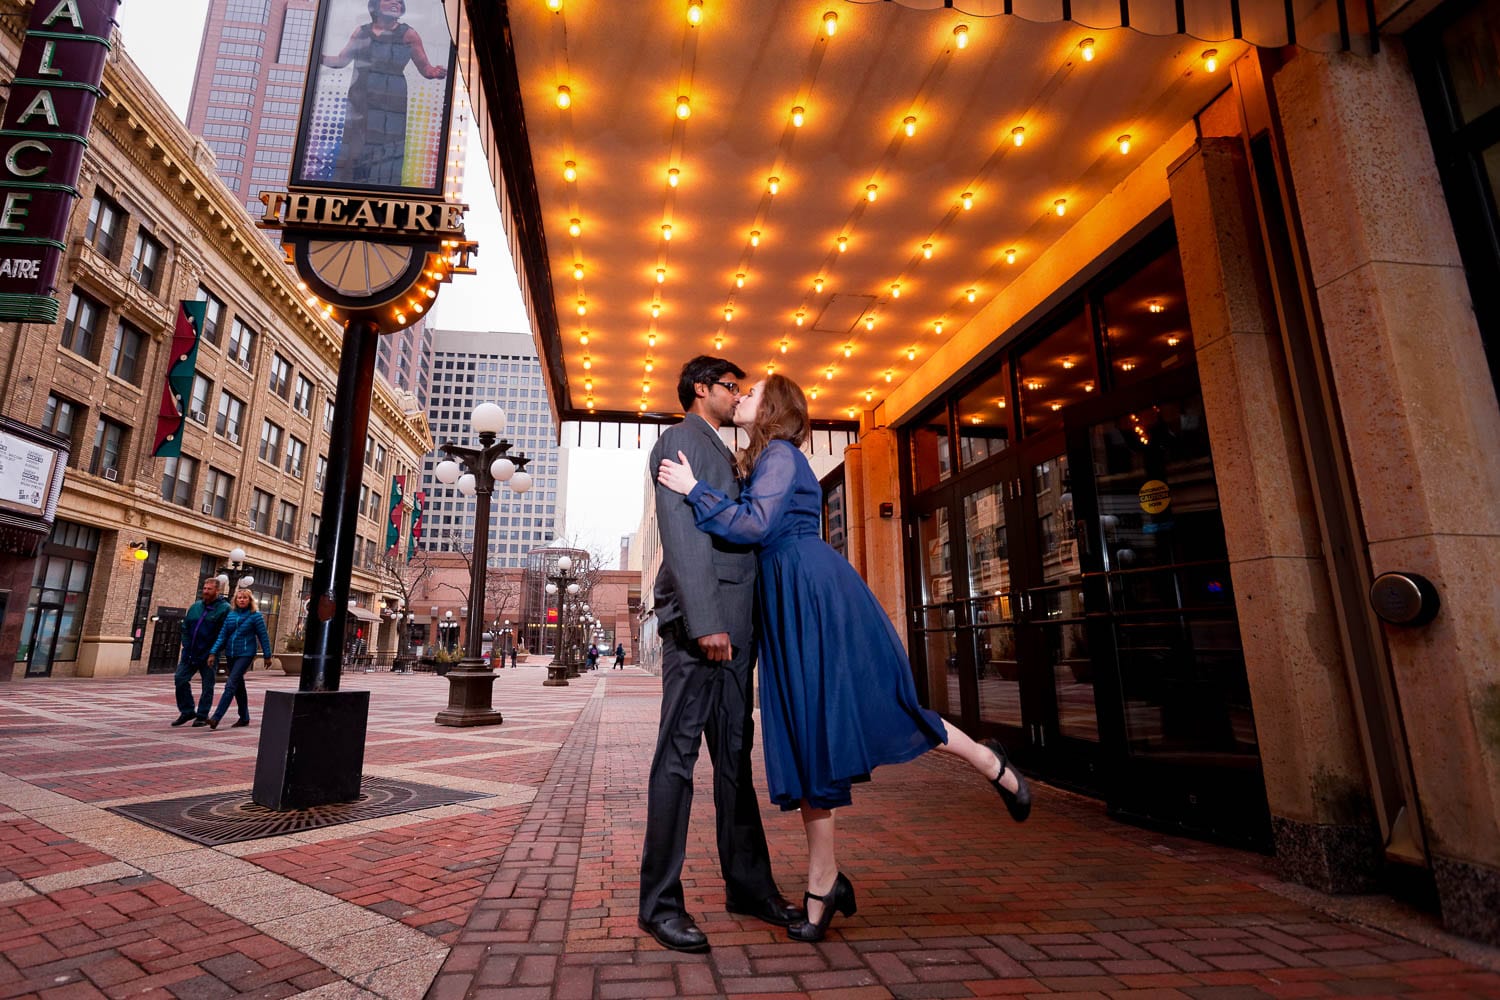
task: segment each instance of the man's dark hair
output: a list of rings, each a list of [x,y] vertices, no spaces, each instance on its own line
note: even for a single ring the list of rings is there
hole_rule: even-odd
[[[731,374],[737,379],[743,379],[746,373],[731,362],[724,359],[701,354],[684,364],[678,381],[678,398],[684,412],[690,409],[696,396],[694,386],[700,384],[711,385],[727,374]]]

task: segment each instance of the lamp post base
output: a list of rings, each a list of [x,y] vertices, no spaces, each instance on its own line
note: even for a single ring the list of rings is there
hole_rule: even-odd
[[[448,706],[436,715],[435,724],[456,727],[470,727],[503,723],[503,714],[492,706],[492,691],[495,675],[482,659],[465,659],[454,669],[449,671],[446,676],[450,686]]]
[[[548,677],[543,683],[544,686],[569,686],[569,673],[567,664],[555,659],[547,665]]]

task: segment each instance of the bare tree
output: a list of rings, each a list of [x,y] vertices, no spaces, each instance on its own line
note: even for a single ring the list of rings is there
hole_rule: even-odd
[[[410,638],[410,627],[406,615],[412,612],[414,605],[414,597],[432,570],[426,551],[420,549],[411,561],[403,559],[394,551],[386,552],[380,564],[382,580],[387,589],[397,594],[400,601],[401,615],[397,622],[398,640],[398,650],[409,654]]]
[[[518,579],[502,570],[486,565],[485,572],[484,606],[487,628],[493,628],[506,617],[506,612],[513,607],[519,608],[520,583]],[[442,537],[442,550],[460,556],[465,570],[460,583],[439,581],[432,589],[452,593],[462,605],[469,607],[474,555],[472,538],[462,538],[451,528]]]

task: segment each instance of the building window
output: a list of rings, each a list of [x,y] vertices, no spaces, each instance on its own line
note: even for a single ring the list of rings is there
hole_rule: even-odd
[[[246,370],[251,370],[254,344],[258,333],[237,316],[233,324],[226,355]]]
[[[141,331],[122,319],[118,324],[117,332],[112,349],[108,369],[109,373],[134,385],[139,385],[142,368],[142,356],[145,340]]]
[[[369,500],[369,505],[368,512],[370,517],[377,520],[383,520],[383,495],[377,491],[372,491]]]
[[[313,393],[313,384],[305,376],[299,375],[296,378],[296,385],[292,400],[293,407],[303,416],[309,416]]]
[[[251,529],[259,533],[266,534],[270,532],[270,516],[272,497],[269,493],[257,488],[252,491],[252,498],[248,513],[248,522]]]
[[[210,467],[205,479],[202,501],[202,512],[221,519],[228,519],[230,504],[234,480],[231,475],[216,468]]]
[[[185,507],[190,507],[197,467],[197,461],[191,457],[179,456],[166,458],[164,465],[161,487],[161,496],[164,501]]]
[[[263,420],[263,424],[259,442],[258,457],[262,460],[274,465],[279,464],[281,457],[282,428],[268,420]]]
[[[207,420],[207,412],[213,388],[213,382],[202,375],[195,374],[188,407],[190,419],[206,426]]]
[[[307,540],[308,547],[312,547],[316,545],[317,538],[321,528],[321,519],[320,515],[312,514],[309,519],[309,528]]]
[[[63,331],[62,346],[80,356],[93,360],[97,353],[100,327],[105,311],[102,305],[86,295],[74,291],[71,295]]]
[[[92,451],[87,471],[115,482],[119,477],[120,467],[126,441],[127,429],[124,425],[110,419],[101,417],[97,422]]]
[[[226,391],[221,391],[219,401],[215,430],[216,435],[227,438],[231,443],[238,444],[244,407],[244,403],[236,397]]]
[[[290,391],[291,379],[291,364],[278,352],[273,352],[273,357],[270,366],[268,385],[271,391],[284,400],[288,399]]]
[[[304,442],[293,436],[289,436],[284,469],[289,474],[298,479],[302,477],[304,469],[306,447]]]
[[[59,520],[36,563],[16,657],[17,662],[26,662],[26,676],[50,675],[53,662],[76,660],[87,607],[91,575],[98,547],[98,532],[93,529]],[[39,614],[56,623],[55,632],[39,627]]]
[[[386,469],[387,453],[385,447],[379,444],[375,444],[375,453],[374,470],[379,474],[383,475]]]
[[[295,524],[297,515],[297,506],[283,500],[278,502],[276,523],[274,534],[277,539],[290,543],[294,541]]]
[[[42,428],[69,439],[70,447],[69,464],[76,467],[79,458],[74,432],[84,408],[79,404],[53,394],[49,394],[42,422]]]
[[[334,412],[334,404],[332,400],[325,397],[325,403],[323,425],[324,432],[330,432],[333,426]]]
[[[320,492],[324,490],[328,465],[328,461],[326,455],[319,455],[317,460],[316,469],[313,486],[315,490]]]
[[[138,230],[130,268],[132,278],[142,287],[154,293],[157,289],[157,285],[164,257],[164,246],[145,231]]]
[[[198,288],[198,298],[204,300],[206,304],[202,335],[202,339],[216,346],[219,344],[222,330],[223,302],[211,293],[201,284]]]
[[[94,247],[100,254],[113,261],[117,261],[120,253],[124,226],[124,213],[119,204],[101,193],[96,193],[91,203],[84,235],[86,241]]]

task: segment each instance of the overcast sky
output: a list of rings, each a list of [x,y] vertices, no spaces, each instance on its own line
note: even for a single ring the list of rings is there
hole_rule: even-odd
[[[503,232],[500,215],[476,130],[471,128],[466,172],[467,234],[481,244],[474,276],[458,276],[443,289],[431,316],[440,329],[530,331]],[[566,499],[566,534],[571,542],[605,556],[607,566],[617,559],[619,538],[637,530],[642,509],[645,454],[639,451],[575,449],[570,457],[571,479]],[[186,115],[209,0],[123,0],[118,16],[123,47],[181,118]]]

